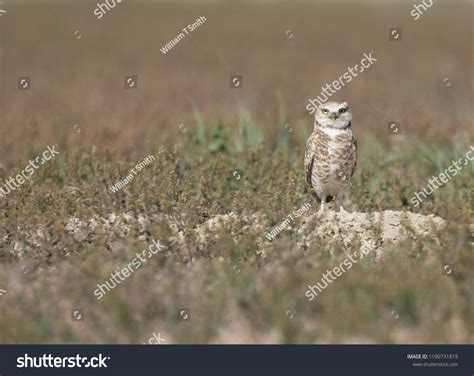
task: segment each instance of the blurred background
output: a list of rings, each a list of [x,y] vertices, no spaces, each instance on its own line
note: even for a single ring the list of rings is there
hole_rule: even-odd
[[[471,163],[414,209],[409,198],[473,146],[473,1],[437,0],[416,22],[412,15],[414,1],[155,1],[123,0],[99,19],[93,14],[99,0],[26,1],[4,0],[0,13],[0,184],[17,174],[48,145],[58,144],[59,155],[40,168],[27,182],[0,199],[0,343],[142,343],[159,331],[169,343],[473,343],[474,259],[474,167]],[[311,303],[304,296],[307,286],[361,245],[356,241],[343,248],[337,228],[316,238],[320,223],[313,217],[304,227],[297,221],[270,243],[263,236],[306,202],[311,203],[310,217],[318,208],[305,183],[303,164],[305,143],[313,127],[313,117],[306,109],[308,99],[317,97],[325,83],[331,83],[360,61],[366,52],[378,60],[330,99],[349,102],[353,115],[353,127],[358,139],[358,164],[347,199],[347,209],[369,215],[389,210],[447,221],[443,230],[427,229],[423,237],[406,221],[397,226],[409,235],[404,241],[379,243],[381,258],[369,257]],[[168,248],[100,301],[92,291],[152,240],[162,240]],[[125,187],[114,194],[109,189],[149,154],[157,157]],[[208,20],[163,55],[161,48],[202,15]],[[191,322],[183,323],[177,315],[181,308],[191,308]],[[125,77],[138,76],[136,89],[124,89]],[[401,28],[401,40],[389,40],[389,29]],[[243,76],[241,88],[230,88],[231,76]],[[388,123],[399,122],[401,134],[392,135]],[[28,90],[19,90],[19,79],[29,77]],[[380,234],[381,228],[376,224],[365,233]],[[78,309],[84,321],[74,320]]]
[[[7,13],[0,18],[1,39],[0,126],[1,131],[0,164],[8,168],[25,148],[67,138],[69,146],[109,148],[123,153],[150,148],[174,138],[180,131],[180,123],[193,130],[196,110],[207,120],[236,124],[241,107],[247,109],[269,136],[275,133],[282,116],[294,128],[311,132],[313,118],[305,109],[308,99],[318,96],[322,86],[336,79],[371,51],[378,61],[344,87],[330,99],[347,101],[353,108],[353,125],[360,139],[366,135],[387,138],[387,122],[398,121],[405,136],[426,141],[443,139],[448,142],[472,125],[472,68],[472,5],[467,1],[437,1],[416,22],[410,14],[415,3],[408,1],[181,1],[174,2],[125,0],[99,19],[93,14],[98,1],[10,1],[3,2]],[[165,55],[159,50],[199,16],[205,16],[208,20]],[[124,90],[124,77],[128,75],[138,75],[138,89]],[[31,90],[17,90],[18,77],[31,76]],[[237,74],[244,76],[242,89],[230,89],[230,77]],[[402,41],[390,41],[388,35],[391,27],[402,28]],[[75,123],[82,129],[80,135],[75,135]]]

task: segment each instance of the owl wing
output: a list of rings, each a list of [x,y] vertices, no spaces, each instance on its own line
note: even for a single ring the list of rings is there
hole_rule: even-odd
[[[353,135],[352,134],[352,139],[353,157],[353,164],[351,174],[350,176],[352,177],[355,171],[357,163],[357,138]]]
[[[315,148],[315,144],[314,139],[315,137],[314,132],[309,138],[306,146],[304,162],[305,168],[305,174],[307,183],[311,186],[312,186],[311,180],[314,160]]]

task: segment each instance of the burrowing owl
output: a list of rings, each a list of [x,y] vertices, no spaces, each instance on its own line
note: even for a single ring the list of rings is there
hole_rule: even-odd
[[[324,210],[325,203],[337,197],[339,201],[341,211],[343,211],[344,191],[348,187],[349,181],[355,170],[357,158],[357,141],[351,129],[352,116],[347,103],[327,102],[319,107],[315,114],[314,130],[307,142],[304,162],[307,182],[313,188],[317,198],[321,203],[321,210]]]

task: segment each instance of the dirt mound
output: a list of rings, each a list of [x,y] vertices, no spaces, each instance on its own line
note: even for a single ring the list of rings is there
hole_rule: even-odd
[[[233,213],[215,216],[196,228],[200,242],[205,243],[209,236],[213,236],[225,229],[229,230],[235,241],[238,242],[239,234],[249,230],[260,232],[262,236],[258,241],[258,252],[266,252],[273,249],[273,243],[277,242],[280,235],[288,231],[295,232],[297,240],[297,249],[309,249],[322,244],[330,245],[336,241],[341,241],[347,248],[355,243],[361,244],[372,250],[389,243],[397,243],[408,238],[414,239],[429,236],[437,240],[436,233],[447,225],[445,220],[432,214],[424,215],[403,211],[389,211],[367,213],[355,212],[336,212],[328,210],[324,213],[309,213],[289,224],[283,229],[270,241],[264,237],[271,229],[264,213],[258,213],[244,217],[239,217]]]
[[[436,232],[446,226],[445,220],[432,214],[428,215],[417,214],[405,211],[396,211],[388,210],[381,212],[363,213],[359,212],[340,212],[328,211],[321,215],[317,213],[306,216],[297,230],[300,233],[310,233],[302,240],[302,245],[310,247],[318,243],[323,239],[341,239],[346,247],[357,241],[373,249],[378,246],[388,243],[396,243],[408,238],[415,239],[426,236],[435,236]]]
[[[282,237],[289,232],[295,239],[298,250],[312,249],[323,244],[327,247],[341,241],[347,248],[356,243],[374,249],[388,243],[396,243],[409,238],[414,239],[427,236],[436,239],[436,233],[446,225],[446,221],[434,215],[424,215],[401,211],[389,211],[367,213],[355,212],[336,212],[328,210],[323,214],[308,212],[291,222],[282,221],[283,225],[277,235],[270,241],[266,236],[273,229],[265,213],[258,212],[247,216],[240,216],[234,213],[216,215],[192,229],[194,242],[203,248],[211,240],[217,240],[221,237],[230,235],[236,244],[244,234],[254,233],[256,240],[256,253],[264,255],[274,250],[275,246]],[[83,241],[93,238],[98,231],[109,233],[111,242],[118,236],[123,238],[133,232],[143,241],[147,241],[150,225],[161,222],[168,223],[171,234],[167,240],[175,247],[180,248],[186,247],[184,224],[176,221],[168,215],[161,215],[150,217],[142,214],[126,213],[120,215],[113,213],[104,218],[97,216],[86,219],[71,216],[67,219],[64,229],[78,241]],[[38,229],[28,234],[29,247],[22,246],[23,242],[15,242],[12,253],[20,257],[32,250],[31,247],[39,246],[45,239],[45,229]]]

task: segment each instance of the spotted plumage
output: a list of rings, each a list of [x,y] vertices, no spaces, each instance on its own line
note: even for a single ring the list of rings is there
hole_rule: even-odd
[[[337,196],[342,210],[343,210],[344,191],[348,188],[349,181],[355,170],[357,157],[357,140],[353,134],[351,126],[352,116],[346,103],[339,103],[329,102],[321,106],[316,112],[315,117],[314,130],[307,143],[304,163],[307,183],[312,187],[317,198],[321,203],[321,211],[325,204]]]

